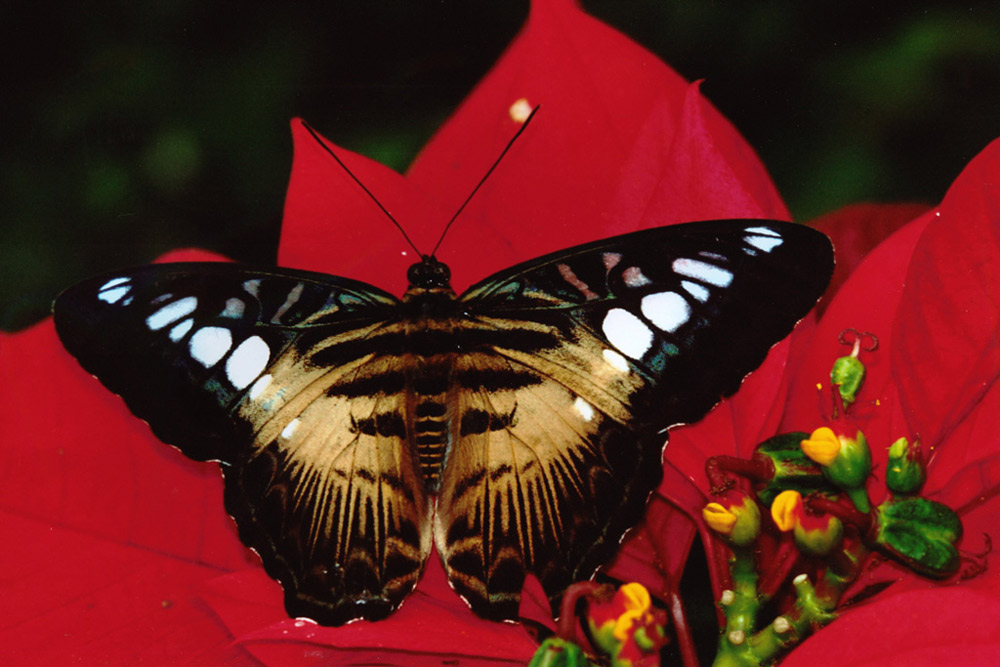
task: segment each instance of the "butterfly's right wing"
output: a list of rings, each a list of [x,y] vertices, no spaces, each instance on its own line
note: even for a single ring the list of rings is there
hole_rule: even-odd
[[[337,625],[356,618],[378,619],[390,613],[416,584],[430,548],[428,505],[415,455],[406,444],[401,394],[386,387],[373,387],[367,379],[385,371],[366,338],[392,325],[397,299],[363,283],[311,273],[272,269],[258,270],[220,263],[155,265],[94,278],[65,291],[54,308],[56,328],[66,348],[111,390],[122,396],[133,413],[148,422],[156,435],[194,459],[222,461],[226,482],[226,506],[237,522],[242,541],[260,554],[267,571],[284,585],[289,614]]]

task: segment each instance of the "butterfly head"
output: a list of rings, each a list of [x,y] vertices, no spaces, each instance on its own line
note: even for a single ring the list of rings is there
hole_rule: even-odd
[[[439,261],[432,256],[424,255],[421,261],[410,266],[407,273],[407,277],[411,288],[419,288],[427,290],[438,288],[450,289],[450,270],[447,265]]]

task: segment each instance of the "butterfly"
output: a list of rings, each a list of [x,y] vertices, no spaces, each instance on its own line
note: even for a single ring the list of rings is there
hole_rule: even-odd
[[[689,223],[635,232],[552,253],[499,272],[455,296],[447,265],[428,255],[408,269],[409,288],[401,299],[361,281],[303,271],[216,263],[158,264],[96,277],[68,289],[54,303],[55,326],[67,350],[150,425],[156,435],[194,460],[219,460],[225,477],[225,508],[235,518],[241,540],[259,554],[266,571],[283,585],[287,612],[329,625],[388,616],[416,585],[434,545],[451,583],[477,614],[493,620],[516,619],[525,576],[535,575],[556,611],[565,589],[609,561],[626,532],[641,519],[647,498],[660,482],[668,427],[696,421],[740,386],[742,380],[814,305],[832,275],[832,248],[826,236],[802,226],[760,219]]]

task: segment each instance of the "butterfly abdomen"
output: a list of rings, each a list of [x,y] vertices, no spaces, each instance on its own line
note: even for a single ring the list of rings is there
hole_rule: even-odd
[[[414,440],[420,466],[425,482],[425,488],[430,492],[437,492],[440,472],[449,440],[449,425],[446,402],[438,397],[428,397],[420,396],[413,411],[414,420],[413,422]]]

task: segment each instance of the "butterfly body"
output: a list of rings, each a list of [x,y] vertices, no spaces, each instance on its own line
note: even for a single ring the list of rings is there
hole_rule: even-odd
[[[698,419],[739,384],[814,303],[833,270],[829,243],[822,235],[794,225],[764,221],[724,221],[647,230],[579,246],[512,267],[455,296],[445,264],[428,257],[409,269],[410,288],[401,300],[362,282],[307,272],[216,264],[156,265],[96,278],[68,290],[55,304],[56,327],[67,348],[161,437],[194,459],[221,461],[226,480],[226,506],[247,543],[284,587],[288,612],[329,624],[384,617],[395,609],[415,585],[434,544],[451,582],[477,613],[496,620],[516,618],[525,576],[537,576],[556,610],[564,588],[607,562],[662,477],[661,458],[668,426]]]

